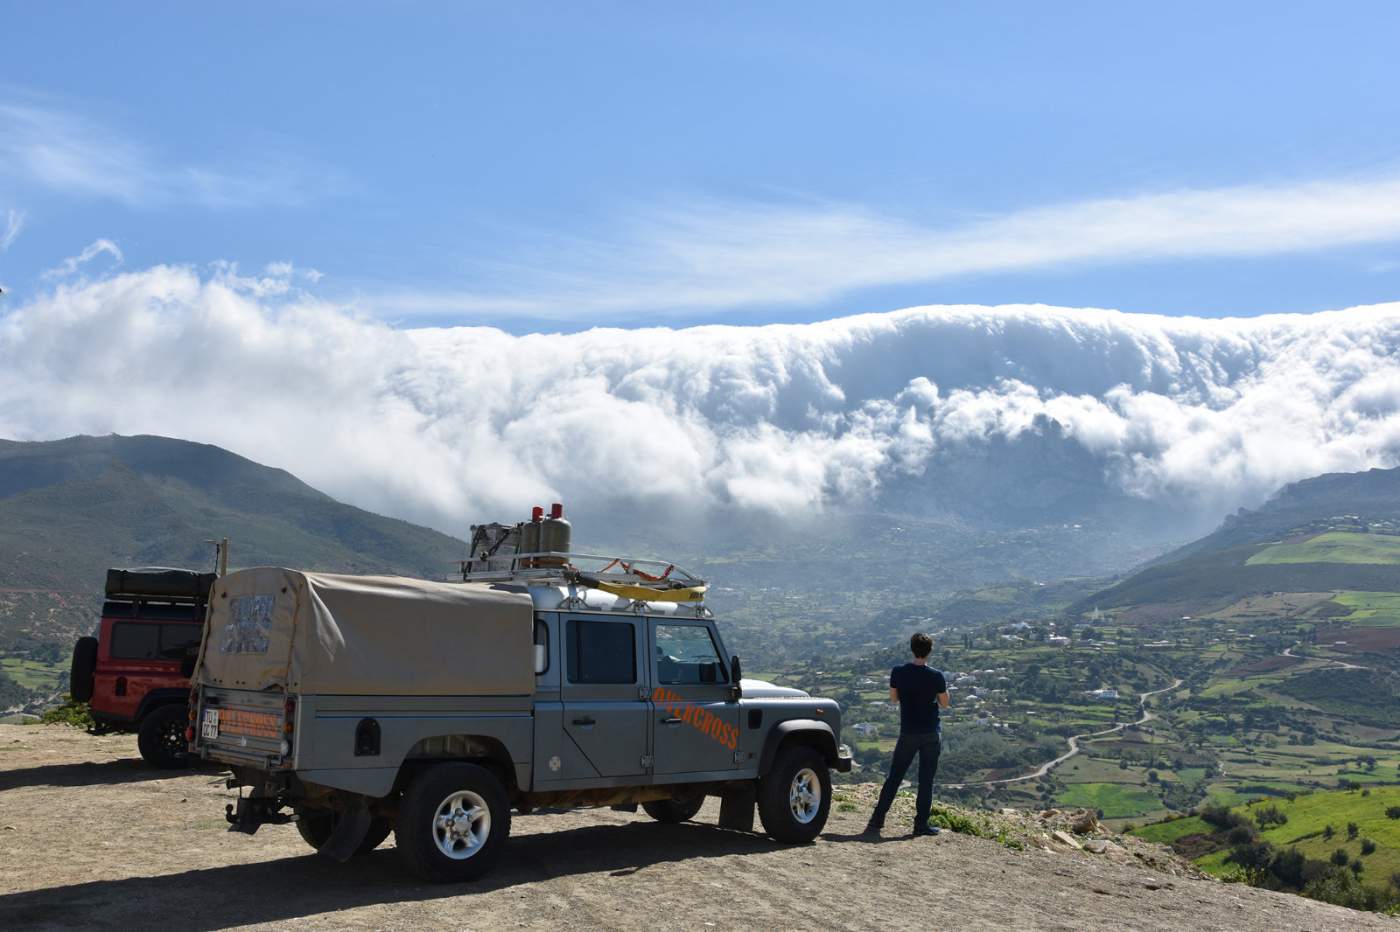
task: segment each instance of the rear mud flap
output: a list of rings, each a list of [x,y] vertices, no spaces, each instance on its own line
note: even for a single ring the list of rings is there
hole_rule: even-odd
[[[347,809],[341,813],[329,838],[318,850],[319,854],[337,862],[344,863],[354,856],[367,835],[371,825],[372,819],[363,797],[357,797]]]

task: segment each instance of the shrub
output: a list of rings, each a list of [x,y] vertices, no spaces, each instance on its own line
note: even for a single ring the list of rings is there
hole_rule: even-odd
[[[1400,805],[1388,807],[1385,811],[1386,817],[1393,820],[1400,820]]]
[[[1261,829],[1266,829],[1272,826],[1287,824],[1288,816],[1282,812],[1274,805],[1258,807],[1252,811],[1252,816]]]
[[[1227,833],[1227,842],[1232,845],[1236,846],[1249,844],[1255,840],[1257,836],[1256,832],[1252,827],[1245,825],[1241,825],[1233,828]]]
[[[1312,881],[1304,888],[1303,894],[1308,897],[1337,905],[1355,908],[1367,908],[1369,898],[1366,891],[1352,873],[1345,870],[1333,869]]]
[[[1350,859],[1348,854],[1344,849],[1338,848],[1333,853],[1330,858],[1331,863],[1339,867],[1348,865]]]
[[[1308,872],[1309,860],[1295,848],[1290,847],[1278,851],[1269,867],[1269,873],[1273,875],[1283,887],[1297,890],[1302,888],[1308,880]]]
[[[44,711],[40,717],[40,722],[44,724],[60,724],[90,730],[95,727],[95,723],[91,716],[89,706],[85,703],[77,702],[69,695],[65,694],[63,704]]]
[[[1248,882],[1257,886],[1267,873],[1274,859],[1274,850],[1268,842],[1250,842],[1235,845],[1226,859],[1239,865],[1243,871]]]
[[[1323,830],[1322,835],[1325,840],[1331,840],[1335,835],[1335,830],[1331,824],[1327,824]]]
[[[1201,808],[1199,816],[1202,820],[1219,830],[1226,831],[1242,825],[1251,825],[1250,820],[1245,816],[1221,805],[1208,805]]]
[[[1349,822],[1347,825],[1347,836],[1348,840],[1352,840],[1356,839],[1359,833],[1359,825],[1355,822]]]
[[[1366,838],[1362,840],[1361,845],[1360,852],[1362,856],[1368,856],[1374,853],[1377,847],[1376,843],[1371,838]]]

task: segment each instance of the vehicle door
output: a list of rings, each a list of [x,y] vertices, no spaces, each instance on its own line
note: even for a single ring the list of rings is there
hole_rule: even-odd
[[[727,668],[711,627],[704,622],[650,618],[649,652],[652,659],[652,725],[656,775],[704,773],[734,769],[739,737],[739,707],[733,696]]]
[[[564,617],[563,647],[562,722],[564,737],[579,752],[561,755],[563,771],[555,776],[562,780],[627,777],[644,774],[649,770],[648,735],[647,669],[639,660],[645,647],[646,634],[643,619],[600,615],[568,615]]]

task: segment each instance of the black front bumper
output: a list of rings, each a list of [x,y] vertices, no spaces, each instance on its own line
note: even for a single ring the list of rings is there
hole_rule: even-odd
[[[852,770],[853,760],[850,749],[842,744],[837,750],[837,757],[831,768],[832,769],[842,773],[848,773]]]

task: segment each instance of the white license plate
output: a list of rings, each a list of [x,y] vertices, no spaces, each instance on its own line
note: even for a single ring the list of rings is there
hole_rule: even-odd
[[[205,709],[203,713],[203,717],[201,725],[201,736],[206,739],[217,739],[219,732],[219,709]]]

